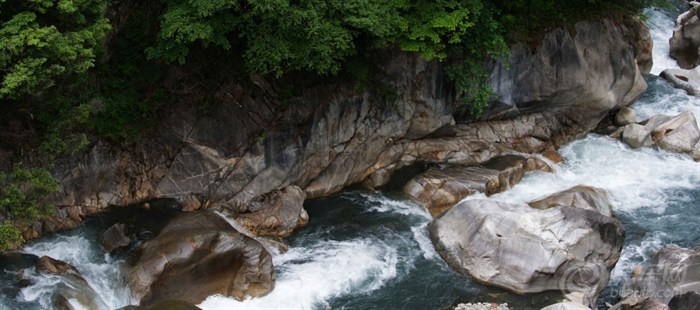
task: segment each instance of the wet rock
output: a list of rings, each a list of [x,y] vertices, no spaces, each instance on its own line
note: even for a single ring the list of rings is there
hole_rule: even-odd
[[[59,276],[62,280],[55,285],[51,299],[53,303],[53,307],[57,309],[64,309],[75,310],[80,309],[99,310],[108,308],[104,302],[90,285],[75,267],[67,263],[47,256],[43,256],[39,260],[36,266],[37,272]],[[78,309],[72,305],[77,302],[80,306]]]
[[[700,247],[692,249],[683,248],[673,245],[667,245],[662,248],[641,271],[636,272],[632,276],[625,284],[621,295],[624,298],[636,297],[640,296],[649,297],[665,305],[667,305],[674,296],[692,292],[700,295]]]
[[[675,69],[665,69],[661,74],[662,77],[671,83],[674,87],[685,90],[689,95],[696,96],[700,96],[700,69],[691,70]]]
[[[698,17],[698,3],[693,0],[691,9],[680,16],[677,21],[677,25],[672,37],[669,41],[670,47],[670,56],[675,59],[680,67],[686,69],[691,69],[700,65],[700,17]]]
[[[451,267],[459,272],[471,275],[476,281],[505,288],[517,293],[528,293],[555,290],[581,292],[586,303],[591,305],[609,280],[609,271],[618,260],[625,234],[622,224],[615,219],[595,211],[569,206],[555,207],[543,210],[535,209],[525,204],[511,204],[487,200],[467,200],[457,205],[430,223],[429,230],[431,239],[438,253]]]
[[[668,151],[680,153],[691,153],[694,147],[700,140],[700,132],[694,114],[688,111],[671,118],[655,127],[651,133],[652,139],[659,147]]]
[[[122,223],[118,223],[113,225],[108,228],[101,234],[99,239],[100,243],[105,249],[109,253],[116,251],[129,245],[133,241],[127,236],[126,229],[126,225]]]
[[[40,259],[36,255],[19,252],[8,252],[0,254],[0,265],[6,270],[16,271],[36,266]]]
[[[624,126],[628,124],[635,123],[636,123],[636,113],[632,109],[625,107],[624,107],[619,110],[615,116],[615,125],[618,126]]]
[[[257,236],[287,237],[291,234],[293,230],[308,223],[308,215],[302,206],[305,199],[305,193],[298,187],[292,186],[281,190],[276,190],[253,201],[248,208],[249,212],[239,214],[235,215],[236,221]]]
[[[150,305],[142,306],[129,306],[118,309],[120,310],[200,310],[202,309],[190,303],[179,300],[168,300],[166,301],[160,301]]]
[[[127,271],[130,286],[143,305],[147,305],[160,301],[175,299],[181,300],[197,305],[210,295],[219,294],[242,300],[248,296],[257,297],[269,293],[274,285],[274,271],[270,255],[260,243],[238,232],[225,220],[214,213],[200,211],[182,214],[169,221],[163,229],[152,239],[144,243],[139,249],[138,258]]]
[[[525,172],[533,169],[552,170],[547,164],[536,158],[527,158],[516,155],[507,155],[493,158],[482,165],[470,167],[454,166],[443,168],[432,168],[410,180],[403,188],[403,192],[423,205],[435,216],[440,214],[465,197],[475,193],[483,193],[490,195],[500,192],[513,186],[521,180]]]
[[[637,124],[630,124],[625,126],[622,135],[622,141],[630,146],[634,148],[648,147],[653,144],[650,134],[652,131],[645,126]]]
[[[538,200],[529,202],[529,206],[533,208],[542,210],[552,208],[568,206],[578,208],[592,210],[609,217],[613,217],[612,206],[609,201],[609,196],[606,190],[588,186],[577,186],[561,192],[556,193],[545,198]]]

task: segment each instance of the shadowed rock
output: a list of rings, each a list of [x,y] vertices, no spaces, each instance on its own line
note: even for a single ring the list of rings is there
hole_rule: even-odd
[[[183,214],[172,219],[155,238],[146,242],[140,246],[138,258],[128,272],[130,286],[143,305],[165,300],[178,299],[194,304],[202,302],[206,297],[216,294],[233,297],[242,301],[246,296],[259,297],[271,291],[274,285],[274,271],[270,255],[260,243],[238,232],[221,217],[211,212],[194,212]]]
[[[104,248],[107,252],[111,253],[127,246],[131,243],[131,239],[125,235],[126,225],[122,223],[118,223],[113,225],[108,228],[101,234],[99,239],[100,243]]]

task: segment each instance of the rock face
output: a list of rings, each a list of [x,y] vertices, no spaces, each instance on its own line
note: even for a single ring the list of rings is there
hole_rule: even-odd
[[[700,132],[693,112],[685,112],[673,117],[662,115],[655,115],[641,124],[629,124],[624,127],[621,137],[622,141],[634,148],[653,146],[657,146],[662,149],[672,152],[688,154],[697,161],[700,160]]]
[[[625,283],[622,293],[622,297],[628,299],[640,296],[650,297],[664,305],[668,304],[674,296],[678,296],[677,303],[686,298],[693,298],[691,294],[687,296],[681,296],[689,292],[700,294],[700,248],[688,249],[682,248],[672,245],[668,245],[661,249],[654,257],[649,264],[642,268],[642,271],[633,275],[632,278]]]
[[[179,299],[196,305],[210,295],[219,294],[236,298],[241,300],[247,296],[261,296],[271,291],[274,285],[274,272],[270,255],[261,244],[249,237],[245,236],[234,229],[222,218],[212,212],[194,212],[181,215],[170,221],[155,238],[141,245],[139,257],[128,272],[130,286],[143,305],[166,300]]]
[[[692,0],[691,4],[692,8],[679,16],[676,28],[671,39],[669,39],[670,48],[670,56],[676,60],[681,68],[690,69],[697,67],[700,63],[700,18],[698,12],[700,4]]]
[[[129,306],[118,309],[120,310],[202,310],[196,306],[186,302],[177,300],[170,300],[166,301],[157,302],[151,305],[145,306]]]
[[[671,83],[674,87],[682,89],[686,91],[690,95],[696,96],[700,96],[700,71],[696,70],[670,69],[665,69],[661,74],[662,77]]]
[[[477,165],[499,155],[518,153],[536,153],[558,147],[592,128],[611,110],[630,104],[646,87],[637,66],[633,29],[610,21],[577,23],[575,33],[560,29],[547,34],[539,47],[515,46],[507,64],[494,64],[490,80],[497,96],[479,122],[461,112],[454,85],[446,79],[444,68],[437,62],[426,62],[413,55],[392,51],[380,68],[377,85],[384,91],[359,91],[351,84],[320,85],[304,89],[295,97],[281,99],[274,83],[255,76],[241,83],[238,78],[214,83],[222,87],[213,91],[188,78],[197,75],[186,72],[173,72],[173,85],[194,85],[182,89],[166,115],[162,116],[156,133],[125,148],[102,141],[94,142],[89,151],[57,167],[53,174],[62,182],[53,202],[59,207],[54,217],[68,220],[63,226],[76,225],[84,215],[96,212],[112,205],[128,205],[156,198],[175,198],[186,209],[225,209],[245,221],[245,214],[284,223],[281,228],[248,225],[264,234],[285,235],[290,227],[303,222],[303,214],[294,207],[276,208],[274,197],[295,187],[301,188],[307,198],[329,195],[349,185],[362,182],[377,187],[387,184],[393,171],[420,162],[462,165]],[[40,233],[62,228],[47,222],[32,228]],[[197,112],[203,100],[208,101],[209,113]],[[266,212],[266,208],[281,210]]]
[[[583,300],[590,304],[594,303],[598,293],[605,287],[609,279],[609,271],[618,260],[625,234],[622,224],[614,218],[586,208],[580,208],[575,205],[557,206],[541,210],[522,204],[511,204],[487,200],[467,200],[457,205],[429,224],[430,237],[437,251],[453,269],[471,276],[478,281],[497,286],[519,293],[525,293],[558,290],[583,293]],[[570,192],[564,192],[559,202],[571,197]],[[594,207],[596,211],[606,207]]]
[[[490,195],[506,190],[519,182],[527,171],[538,169],[551,171],[551,167],[537,158],[526,158],[515,154],[496,157],[481,165],[468,167],[454,166],[443,168],[432,168],[410,180],[403,188],[403,192],[423,205],[436,217],[467,196],[476,193],[483,193]]]

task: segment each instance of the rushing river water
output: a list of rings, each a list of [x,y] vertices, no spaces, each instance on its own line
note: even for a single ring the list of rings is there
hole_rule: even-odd
[[[517,296],[498,289],[480,285],[451,270],[438,256],[428,238],[426,227],[431,218],[424,209],[390,190],[377,193],[356,190],[306,202],[311,223],[289,238],[290,251],[273,256],[278,278],[275,290],[265,297],[241,302],[213,295],[200,305],[203,309],[337,309],[443,309],[464,301],[508,302],[513,309],[536,309],[555,301],[546,294]],[[488,198],[511,202],[525,202],[580,184],[604,188],[610,192],[616,216],[625,226],[627,234],[621,257],[601,301],[616,301],[621,282],[628,278],[632,267],[646,260],[663,245],[672,243],[685,247],[700,246],[700,165],[688,157],[652,149],[632,149],[607,137],[590,134],[560,149],[565,161],[552,173],[530,173],[512,189]],[[73,231],[32,242],[23,249],[27,253],[50,256],[73,264],[85,277],[106,307],[112,309],[135,303],[119,272],[122,262],[103,253],[96,241],[101,224],[96,220]],[[32,283],[20,288],[15,286],[19,271],[6,261],[0,274],[0,309],[51,309],[51,292],[55,289],[57,278],[24,271]],[[641,120],[657,113],[673,115],[683,111],[692,111],[700,117],[700,99],[688,96],[654,75],[647,77],[648,92],[632,106]],[[658,10],[648,10],[646,14],[655,44],[653,73],[658,74],[662,69],[677,66],[668,56],[668,42],[676,13],[671,14]],[[79,309],[78,301],[68,300]]]

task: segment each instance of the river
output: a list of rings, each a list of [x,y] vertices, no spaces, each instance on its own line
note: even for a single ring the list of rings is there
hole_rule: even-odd
[[[536,309],[554,302],[548,294],[520,296],[478,284],[450,269],[435,252],[428,238],[426,227],[431,218],[425,210],[392,190],[369,192],[358,189],[345,191],[334,196],[307,201],[305,205],[310,217],[309,225],[297,231],[288,240],[290,247],[289,252],[273,255],[278,280],[275,290],[267,296],[242,302],[219,296],[211,296],[200,305],[203,309],[443,309],[461,302],[508,302],[512,309]],[[632,267],[645,261],[663,245],[672,243],[685,247],[700,246],[700,165],[688,157],[652,149],[632,149],[619,142],[604,136],[589,134],[583,138],[572,142],[560,149],[564,162],[555,166],[555,173],[531,172],[517,185],[505,192],[487,198],[510,202],[523,202],[548,195],[575,185],[588,185],[603,188],[610,192],[616,217],[624,224],[627,234],[620,260],[613,271],[611,280],[600,301],[616,302],[622,281],[629,277]],[[23,250],[28,253],[50,256],[73,264],[80,270],[107,307],[112,309],[135,303],[119,272],[122,262],[104,253],[95,240],[101,223],[95,220],[78,229],[31,242]],[[672,32],[675,13],[647,9],[648,22],[654,41],[654,65],[651,75],[646,76],[649,89],[632,107],[641,120],[657,113],[673,115],[683,111],[692,111],[700,117],[700,99],[688,96],[656,76],[664,68],[678,66],[668,56],[668,39]],[[51,294],[58,278],[30,272],[24,276],[32,279],[33,284],[20,288],[9,286],[19,273],[7,264],[0,276],[0,309],[48,309],[51,304]],[[78,310],[81,305],[71,300]],[[481,198],[485,196],[473,196],[466,199]]]

